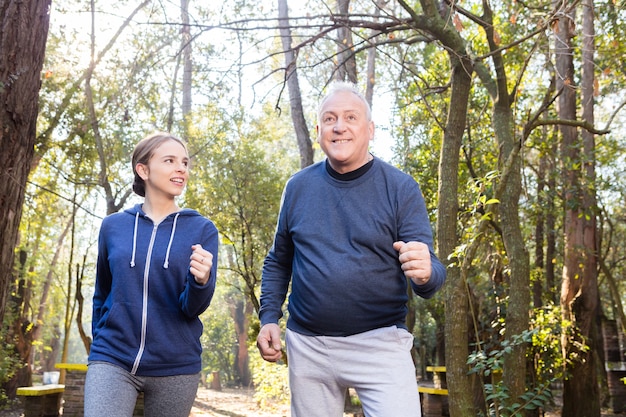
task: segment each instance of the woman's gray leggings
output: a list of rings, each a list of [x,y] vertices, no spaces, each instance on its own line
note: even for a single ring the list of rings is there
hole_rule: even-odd
[[[84,397],[84,417],[132,417],[138,394],[144,392],[144,417],[188,417],[194,402],[200,380],[199,374],[158,377],[143,377],[134,375],[117,366],[103,362],[93,362],[89,364],[86,377]]]

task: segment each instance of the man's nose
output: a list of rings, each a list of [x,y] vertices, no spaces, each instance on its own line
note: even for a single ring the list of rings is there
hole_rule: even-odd
[[[342,132],[346,130],[345,123],[339,118],[338,118],[333,127],[333,131],[336,132]]]

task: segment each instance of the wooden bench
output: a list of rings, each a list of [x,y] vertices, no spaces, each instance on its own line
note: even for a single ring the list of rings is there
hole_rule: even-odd
[[[422,399],[422,417],[440,417],[448,414],[447,400],[448,392],[445,382],[445,374],[446,370],[445,366],[427,366],[426,371],[434,373],[432,386],[420,384],[418,386],[418,391],[421,395]]]
[[[23,397],[24,411],[24,417],[58,417],[61,404],[61,400],[65,387],[63,384],[51,384],[26,387],[19,387],[16,392],[18,396]]]

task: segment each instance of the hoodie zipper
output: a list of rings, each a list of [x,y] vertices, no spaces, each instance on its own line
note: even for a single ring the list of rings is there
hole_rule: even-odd
[[[147,322],[148,296],[148,289],[149,273],[152,253],[154,245],[158,224],[154,224],[149,244],[144,271],[143,282],[142,318],[140,341],[140,346],[131,371],[131,374],[135,375],[139,366],[145,347],[146,338]]]

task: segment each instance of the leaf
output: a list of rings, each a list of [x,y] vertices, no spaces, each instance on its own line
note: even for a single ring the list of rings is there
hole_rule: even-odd
[[[501,38],[498,32],[494,30],[493,40],[496,45],[500,45],[501,43]]]
[[[462,22],[458,14],[455,14],[453,18],[453,23],[457,31],[460,32],[464,29]]]

